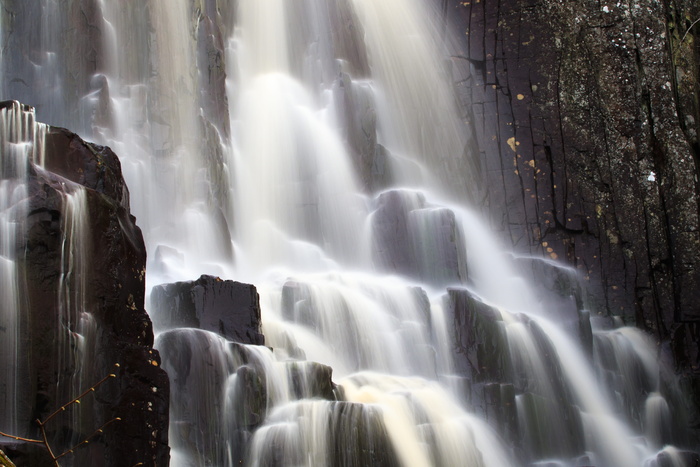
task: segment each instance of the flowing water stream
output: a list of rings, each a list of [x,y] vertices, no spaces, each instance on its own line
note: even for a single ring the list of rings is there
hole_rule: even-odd
[[[9,1],[7,10],[24,13],[9,17],[2,11],[2,95],[37,106],[39,118],[80,131],[83,137],[111,147],[120,157],[135,213],[148,247],[147,287],[209,274],[257,285],[267,348],[234,344],[213,333],[195,329],[160,329],[156,342],[171,379],[171,466],[300,465],[504,466],[508,465],[619,466],[655,465],[655,453],[663,448],[674,465],[682,465],[676,449],[678,405],[674,380],[657,361],[653,345],[634,328],[594,330],[589,351],[580,336],[558,321],[559,311],[547,307],[468,204],[478,185],[447,69],[437,6],[423,0],[190,0],[106,1],[37,0],[30,5]],[[16,280],[12,251],[14,200],[22,186],[13,162],[37,142],[31,134],[18,139],[12,122],[23,114],[18,108],[12,116],[3,115],[0,203],[0,285],[4,314],[0,376],[5,430],[13,431],[17,344],[13,339]],[[69,268],[61,295],[67,315],[81,317],[89,328],[89,315],[81,314],[80,255],[77,245],[66,244],[64,263]],[[67,242],[75,242],[80,230],[80,190],[68,197]],[[37,41],[13,42],[30,24],[43,24]],[[187,385],[178,377],[185,366],[188,374]],[[579,309],[584,329],[589,315]]]
[[[11,110],[3,109],[0,114],[0,142],[3,152],[0,165],[0,298],[3,312],[0,316],[0,328],[2,332],[0,359],[0,398],[3,417],[0,430],[7,432],[17,432],[17,420],[20,415],[17,402],[21,388],[20,367],[17,363],[21,352],[19,338],[19,310],[20,306],[19,283],[15,242],[24,212],[21,202],[26,196],[26,159],[34,159],[37,153],[41,153],[43,127],[37,136],[34,132],[35,126],[33,114],[15,104]]]

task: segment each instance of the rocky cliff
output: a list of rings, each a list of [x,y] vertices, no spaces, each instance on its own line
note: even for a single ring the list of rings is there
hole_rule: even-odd
[[[129,211],[129,199],[118,159],[110,149],[84,142],[76,135],[61,128],[33,126],[33,109],[14,102],[0,103],[4,121],[21,122],[19,134],[35,134],[34,139],[25,143],[3,139],[3,182],[23,185],[24,194],[10,210],[18,227],[14,246],[19,280],[18,329],[17,433],[12,434],[38,439],[42,437],[34,420],[44,420],[54,411],[109,374],[115,376],[46,424],[47,440],[56,455],[88,438],[103,425],[108,424],[86,444],[60,460],[62,465],[166,465],[169,454],[167,440],[169,386],[167,376],[160,366],[160,357],[154,348],[151,322],[144,309],[146,252],[141,233]],[[17,465],[48,465],[45,449],[0,438],[0,445]],[[18,144],[33,145],[36,159],[28,158],[18,163],[26,165],[26,177],[12,181],[7,168]]]
[[[617,316],[656,335],[663,358],[672,357],[690,395],[700,394],[699,374],[700,262],[698,175],[700,112],[700,4],[681,0],[619,2],[527,0],[446,0],[441,3],[446,17],[454,20],[459,38],[450,61],[467,122],[475,135],[482,180],[481,203],[493,226],[518,252],[551,258],[575,267],[584,279],[587,292],[582,304],[596,316]]]

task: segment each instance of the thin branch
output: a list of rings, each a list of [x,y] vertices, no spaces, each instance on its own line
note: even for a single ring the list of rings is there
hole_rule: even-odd
[[[66,410],[67,407],[73,404],[79,404],[81,399],[88,394],[95,391],[95,389],[108,380],[112,378],[116,377],[116,374],[109,374],[75,398],[67,403],[63,405],[58,409],[47,417],[44,421],[37,421],[41,427],[51,420],[51,419],[61,412]],[[120,365],[116,364],[115,366],[117,367]]]
[[[693,22],[689,28],[688,28],[680,41],[681,45],[683,43],[686,37],[692,28],[699,22],[700,22],[700,18],[699,18]]]
[[[8,434],[4,433],[5,432],[0,432],[0,436],[1,436],[17,440],[22,441],[33,443],[43,444],[44,442],[40,440],[25,438]]]
[[[83,445],[88,444],[90,439],[99,434],[103,433],[103,429],[108,425],[112,423],[117,421],[121,421],[121,418],[117,417],[107,422],[100,427],[82,441],[55,457],[55,461],[70,453],[73,453],[73,451]]]
[[[56,467],[59,467],[59,465],[49,443],[44,426],[45,425],[38,420],[37,419],[37,423],[39,423],[39,427],[42,435],[43,440],[43,444],[44,444],[52,460],[53,460]]]

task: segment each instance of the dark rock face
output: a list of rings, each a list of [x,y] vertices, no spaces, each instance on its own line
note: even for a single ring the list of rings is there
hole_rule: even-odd
[[[115,201],[128,212],[130,208],[128,189],[123,180],[121,173],[121,166],[117,157],[110,148],[89,143],[82,140],[79,136],[63,128],[53,128],[46,136],[46,150],[49,155],[45,161],[44,168],[53,173],[98,192]]]
[[[165,328],[180,327],[193,327],[213,332],[227,339],[240,343],[258,345],[264,345],[264,336],[260,333],[261,320],[259,300],[256,288],[252,285],[221,279],[217,277],[203,275],[195,281],[187,281],[160,285],[153,288],[151,298],[156,324]]]
[[[477,300],[467,291],[463,289],[449,289],[448,294],[447,312],[449,318],[455,325],[448,327],[455,335],[450,336],[452,341],[456,343],[457,356],[456,361],[461,373],[468,375],[473,382],[503,381],[507,380],[505,373],[510,365],[509,353],[503,327],[502,315],[499,311]]]
[[[586,352],[590,356],[592,352],[592,329],[588,307],[587,291],[584,282],[577,271],[560,263],[547,259],[532,257],[518,257],[515,261],[524,277],[533,275],[536,279],[531,290],[537,295],[537,300],[541,303],[543,309],[547,309],[551,317],[557,321],[573,338],[580,342]],[[604,323],[609,324],[609,320]]]
[[[39,433],[31,421],[44,418],[110,373],[116,375],[91,394],[46,425],[54,452],[61,452],[84,439],[108,421],[119,418],[88,444],[62,459],[62,465],[166,465],[168,461],[167,428],[169,390],[167,376],[161,368],[158,352],[154,350],[151,322],[144,309],[144,281],[146,254],[141,233],[128,210],[128,194],[117,157],[107,148],[90,145],[68,130],[49,128],[46,137],[45,169],[29,164],[25,204],[27,215],[16,244],[24,301],[21,306],[20,346],[26,368],[21,383],[25,388],[21,404],[19,425],[26,435],[37,439]],[[13,459],[19,465],[35,465],[31,457]],[[12,108],[14,103],[3,103],[2,108]],[[77,227],[80,218],[85,225]]]
[[[442,3],[458,26],[460,42],[453,57],[453,71],[467,120],[475,128],[485,183],[484,209],[490,213],[491,225],[519,251],[560,260],[577,269],[587,284],[584,299],[594,315],[615,315],[654,334],[664,349],[671,347],[678,371],[689,378],[687,385],[698,387],[698,314],[700,299],[700,224],[698,200],[698,172],[700,116],[700,28],[692,22],[700,16],[698,2],[679,0],[604,3],[588,1],[540,1],[521,0],[468,2],[448,0]]]

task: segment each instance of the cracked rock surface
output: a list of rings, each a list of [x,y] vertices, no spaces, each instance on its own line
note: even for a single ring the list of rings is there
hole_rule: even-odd
[[[663,355],[672,356],[689,392],[698,401],[700,318],[700,244],[698,194],[698,173],[700,114],[700,24],[700,4],[686,0],[640,1],[540,0],[444,0],[443,5],[448,17],[456,20],[460,40],[452,55],[453,75],[466,119],[477,136],[484,182],[483,210],[489,212],[491,226],[520,252],[556,259],[576,268],[588,284],[584,303],[594,315],[616,315],[656,336]]]

